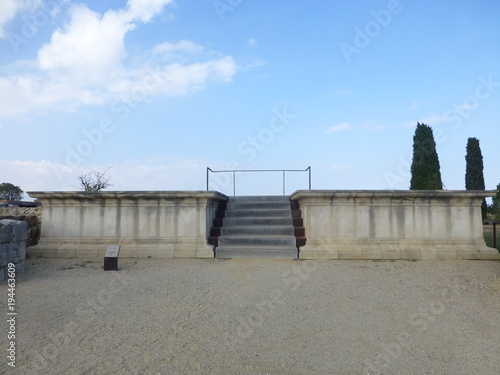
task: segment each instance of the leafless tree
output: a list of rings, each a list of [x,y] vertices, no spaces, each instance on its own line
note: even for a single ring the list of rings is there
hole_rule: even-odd
[[[82,191],[91,192],[97,192],[105,189],[113,185],[109,183],[110,177],[106,176],[107,171],[108,172],[109,168],[103,172],[100,172],[93,169],[86,173],[82,174],[77,177],[80,182],[80,187]]]

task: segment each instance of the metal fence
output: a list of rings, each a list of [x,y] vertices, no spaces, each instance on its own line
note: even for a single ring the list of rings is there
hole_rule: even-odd
[[[495,222],[493,224],[493,247],[498,249],[499,247],[497,241],[497,224],[500,224]]]
[[[500,223],[496,222],[495,222],[491,224],[487,224],[483,226],[484,234],[484,238],[487,245],[487,246],[495,248],[499,250],[500,253],[500,235],[498,232],[500,229]]]
[[[308,189],[311,190],[311,168],[310,166],[304,170],[213,170],[207,166],[207,170],[206,181],[207,191],[209,191],[210,185],[210,173],[231,173],[233,182],[233,195],[236,196],[236,178],[237,174],[241,173],[252,172],[267,172],[282,173],[282,179],[283,195],[285,195],[286,189],[286,173],[303,172],[308,172]]]

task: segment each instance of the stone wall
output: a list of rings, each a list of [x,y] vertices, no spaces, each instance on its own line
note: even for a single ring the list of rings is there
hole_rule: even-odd
[[[210,229],[219,202],[227,200],[227,196],[214,192],[188,192],[184,191],[152,192],[131,192],[29,192],[30,196],[39,199],[43,205],[42,231],[39,244],[29,249],[28,254],[33,256],[56,257],[103,257],[107,246],[112,245],[121,245],[120,257],[175,257],[214,258],[213,247],[207,243]]]
[[[500,259],[500,254],[494,249],[486,247],[483,237],[481,210],[482,198],[494,195],[496,191],[298,191],[292,195],[291,199],[299,202],[305,229],[306,245],[300,248],[300,259]]]
[[[41,234],[42,206],[34,207],[21,207],[14,205],[5,207],[0,207],[0,220],[5,219],[10,219],[27,222],[27,234],[26,245],[27,247],[34,246],[38,243]]]
[[[7,275],[7,266],[10,262],[16,264],[16,271],[24,271],[24,261],[26,257],[26,242],[25,244],[27,229],[27,223],[25,222],[13,220],[0,220],[0,280],[4,280]]]

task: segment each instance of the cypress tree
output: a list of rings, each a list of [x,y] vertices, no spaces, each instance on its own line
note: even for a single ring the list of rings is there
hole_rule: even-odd
[[[483,161],[483,157],[481,152],[479,140],[476,138],[468,138],[468,141],[466,149],[466,163],[465,186],[466,190],[485,190],[485,185],[483,169],[484,169]],[[483,199],[482,206],[482,213],[483,221],[486,217],[487,211],[487,204],[485,199]]]
[[[436,149],[436,145],[433,134],[432,128],[428,125],[417,123],[417,125],[413,139],[413,159],[411,167],[411,175],[410,190],[442,190],[443,186],[441,178],[439,159]]]

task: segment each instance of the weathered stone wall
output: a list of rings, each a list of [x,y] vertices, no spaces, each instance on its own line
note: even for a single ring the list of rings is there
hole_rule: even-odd
[[[483,237],[481,210],[482,198],[494,195],[495,191],[298,191],[290,198],[299,202],[302,213],[307,241],[305,246],[300,248],[300,259],[500,259],[500,254],[494,249],[486,247]]]
[[[210,228],[218,205],[221,200],[227,200],[227,196],[214,192],[171,192],[101,192],[97,193],[81,192],[30,192],[29,195],[39,199],[43,205],[42,234],[38,245],[28,250],[28,255],[50,257],[103,257],[107,246],[112,245],[121,245],[120,257],[175,257],[214,258],[213,247],[207,243]]]
[[[7,265],[10,263],[16,264],[16,271],[24,271],[24,261],[26,257],[26,243],[27,223],[25,222],[13,220],[0,220],[0,280],[4,280],[7,275]]]
[[[12,206],[4,207],[0,207],[0,220],[5,219],[10,219],[27,222],[27,233],[26,246],[29,247],[37,245],[40,238],[41,232],[42,210],[42,206],[36,207],[19,207],[14,205]]]

